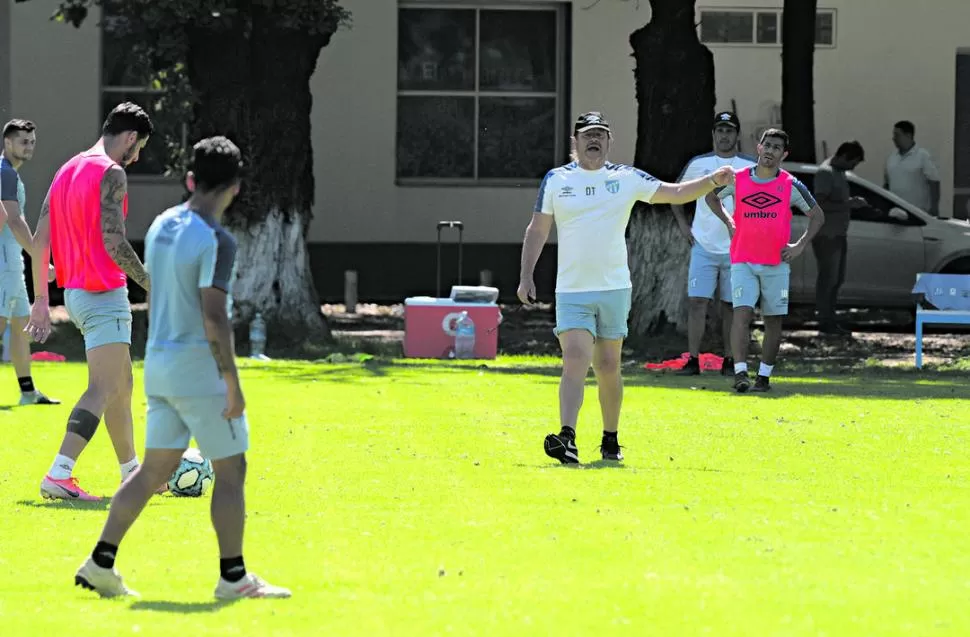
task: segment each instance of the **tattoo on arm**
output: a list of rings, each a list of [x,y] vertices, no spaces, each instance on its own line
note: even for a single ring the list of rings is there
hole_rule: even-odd
[[[116,264],[131,278],[147,291],[149,284],[149,278],[142,263],[126,237],[123,204],[127,189],[127,180],[124,170],[119,167],[113,167],[106,172],[102,180],[101,189],[101,227],[105,248]]]
[[[209,344],[211,352],[215,360],[219,374],[222,375],[228,371],[229,366],[223,357],[223,350],[218,340],[210,340]]]

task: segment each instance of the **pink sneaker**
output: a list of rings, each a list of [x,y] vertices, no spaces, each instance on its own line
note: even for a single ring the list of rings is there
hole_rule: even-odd
[[[43,498],[48,499],[57,499],[91,501],[101,501],[101,497],[91,495],[84,491],[78,484],[77,478],[72,476],[66,479],[54,479],[47,475],[43,480],[40,487],[40,493]]]

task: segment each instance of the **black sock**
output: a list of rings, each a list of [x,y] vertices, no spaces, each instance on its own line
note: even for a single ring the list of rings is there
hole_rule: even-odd
[[[572,427],[562,426],[560,433],[560,437],[565,437],[575,441],[575,431]]]
[[[92,554],[92,559],[99,567],[108,569],[113,568],[115,562],[118,546],[99,541],[96,546]]]
[[[603,434],[604,439],[616,439],[617,437],[617,433],[619,432],[613,431],[614,432],[604,431]]]
[[[35,389],[31,375],[26,377],[19,377],[18,382],[22,393],[33,392]]]
[[[233,558],[228,558],[220,559],[220,572],[223,579],[231,583],[234,583],[241,580],[246,574],[243,558],[241,556]]]

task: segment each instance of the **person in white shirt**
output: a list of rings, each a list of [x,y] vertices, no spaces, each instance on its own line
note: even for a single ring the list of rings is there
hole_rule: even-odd
[[[897,122],[894,126],[892,140],[897,149],[887,159],[884,180],[884,185],[888,190],[932,215],[939,216],[940,187],[940,173],[929,152],[915,143],[915,127],[912,122],[904,120]]]
[[[734,171],[727,166],[710,174],[678,184],[665,183],[634,167],[607,162],[612,136],[610,125],[598,111],[582,114],[573,126],[573,162],[547,172],[541,184],[536,205],[524,238],[517,296],[527,306],[536,300],[534,269],[554,222],[558,233],[558,260],[556,292],[556,333],[563,353],[563,369],[559,392],[561,432],[546,436],[544,446],[546,454],[566,465],[580,462],[575,441],[576,424],[584,396],[585,379],[592,364],[597,379],[604,432],[600,450],[603,460],[622,460],[617,434],[622,397],[620,362],[623,339],[627,336],[627,324],[631,303],[632,289],[625,232],[635,201],[657,204],[684,203],[698,199],[716,188],[733,183]]]
[[[689,226],[683,205],[671,206],[681,231],[691,247],[687,287],[688,301],[688,360],[678,375],[700,375],[700,349],[705,330],[708,307],[719,288],[722,305],[722,331],[725,352],[721,370],[721,375],[734,375],[734,362],[730,347],[733,310],[731,289],[730,238],[726,227],[711,210],[704,198],[697,200],[693,221]],[[737,142],[740,130],[740,123],[735,113],[724,110],[716,115],[712,126],[713,152],[694,157],[686,165],[679,178],[679,182],[696,178],[725,166],[737,169],[756,165],[757,158],[737,152]],[[733,198],[726,204],[730,215],[733,210]]]

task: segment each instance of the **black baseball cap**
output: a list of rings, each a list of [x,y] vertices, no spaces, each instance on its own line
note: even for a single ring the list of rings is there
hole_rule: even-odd
[[[585,113],[579,116],[574,125],[574,134],[597,128],[610,132],[610,123],[603,117],[602,113],[593,111]]]
[[[716,114],[712,128],[712,129],[719,125],[728,125],[733,127],[737,130],[740,130],[740,123],[736,114],[731,111],[723,111]]]

